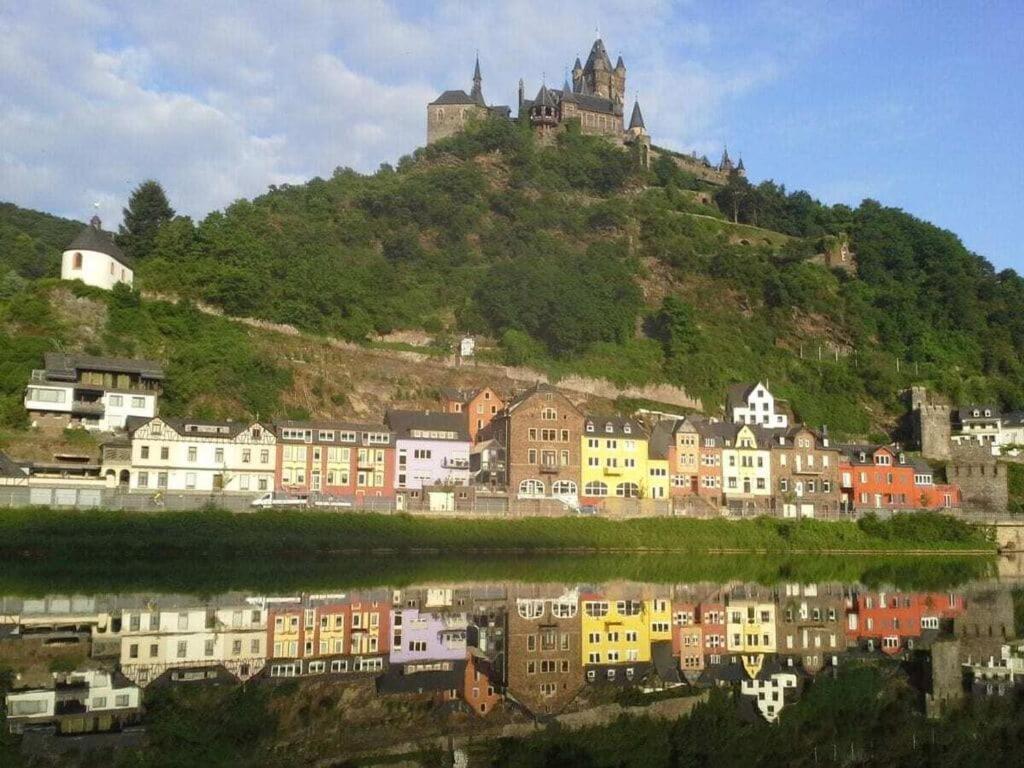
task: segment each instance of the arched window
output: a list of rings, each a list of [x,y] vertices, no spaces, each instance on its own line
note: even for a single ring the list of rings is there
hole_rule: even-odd
[[[543,496],[545,491],[544,482],[534,479],[526,479],[521,482],[519,488],[519,496]]]
[[[608,495],[608,489],[605,483],[598,481],[587,483],[584,490],[584,495],[590,497],[604,497]]]
[[[563,598],[552,601],[551,608],[552,615],[557,618],[561,618],[570,619],[575,617],[577,613],[577,602]]]
[[[618,497],[631,498],[639,497],[639,487],[634,483],[621,483],[616,486],[616,494]]]
[[[576,495],[578,488],[576,483],[572,481],[563,480],[552,483],[552,495]]]
[[[517,599],[517,611],[520,617],[530,620],[541,618],[544,612],[544,600],[528,599]]]

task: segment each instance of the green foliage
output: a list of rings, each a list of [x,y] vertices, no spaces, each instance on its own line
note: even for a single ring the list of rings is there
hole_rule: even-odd
[[[60,255],[81,228],[82,224],[43,213],[21,208],[9,203],[0,203],[0,300],[12,292],[11,284],[18,278],[29,279],[58,276],[60,269]]]
[[[1011,512],[1016,513],[1024,513],[1024,465],[1014,462],[1007,462],[1005,465],[1007,473],[1008,497],[1008,507]]]
[[[117,238],[118,244],[129,258],[140,259],[149,257],[152,253],[159,229],[166,223],[172,220],[175,214],[169,203],[162,186],[156,180],[145,180],[132,191],[127,207],[123,209],[123,222],[120,226]]]

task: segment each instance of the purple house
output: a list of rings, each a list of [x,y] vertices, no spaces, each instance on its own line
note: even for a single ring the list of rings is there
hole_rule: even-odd
[[[418,490],[427,487],[441,485],[469,485],[471,475],[469,457],[471,445],[463,415],[424,411],[393,410],[387,413],[385,421],[396,436],[396,465],[395,486],[396,492],[408,489]]]
[[[389,659],[392,664],[426,661],[464,659],[466,654],[466,634],[468,623],[467,615],[463,613],[430,613],[411,608],[407,609],[396,609],[392,611],[393,636]]]

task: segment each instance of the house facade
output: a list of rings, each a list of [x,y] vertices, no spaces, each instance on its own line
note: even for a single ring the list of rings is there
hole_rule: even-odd
[[[53,687],[15,690],[5,696],[6,718],[9,731],[16,734],[22,733],[28,728],[51,726],[60,734],[78,734],[111,731],[121,726],[135,724],[141,717],[141,690],[118,674],[97,670],[69,672],[56,678]]]
[[[733,425],[732,435],[722,429],[718,432],[724,436],[725,444],[722,448],[722,487],[725,503],[732,509],[738,511],[763,511],[769,507],[772,491],[770,435],[762,428],[748,424]]]
[[[892,447],[855,444],[842,447],[840,474],[840,484],[844,504],[848,509],[867,510],[899,510],[953,508],[961,504],[960,490],[956,485],[935,483],[930,465],[924,461],[907,457],[903,452]]]
[[[466,389],[446,388],[441,391],[441,406],[444,413],[462,415],[465,428],[472,443],[476,444],[483,437],[489,437],[491,421],[504,409],[505,404],[503,398],[489,386],[476,389]]]
[[[111,291],[116,284],[124,284],[130,287],[133,283],[133,269],[130,261],[116,244],[112,235],[102,229],[101,222],[98,216],[93,216],[89,223],[79,234],[62,254],[61,280],[80,280],[87,285]]]
[[[784,430],[775,430],[771,434],[772,481],[774,485],[775,510],[789,518],[823,516],[837,513],[841,506],[840,479],[839,473],[840,451],[830,443],[828,436],[801,425]]]
[[[124,428],[130,417],[155,417],[164,374],[159,363],[149,360],[105,357],[59,353],[45,353],[44,368],[33,371],[25,393],[24,404],[34,427],[55,431],[77,426],[92,430],[107,431]]]
[[[340,421],[319,421],[313,422],[286,421],[275,424],[277,447],[275,458],[274,485],[276,490],[298,494],[318,494],[350,500],[357,504],[366,500],[394,498],[394,479],[396,462],[394,434],[382,426]]]
[[[575,503],[579,497],[581,486],[581,440],[584,435],[584,414],[570,401],[551,386],[541,384],[512,399],[504,411],[494,420],[495,438],[505,449],[508,484],[510,497],[522,499],[552,497]]]
[[[759,382],[754,384],[736,384],[729,387],[726,400],[726,415],[729,420],[735,423],[759,425],[766,428],[786,428],[790,426],[790,419],[787,410],[781,406],[781,401],[777,401],[765,384]]]
[[[400,492],[407,489],[418,490],[435,486],[453,486],[468,485],[470,481],[470,440],[460,415],[426,411],[408,411],[394,410],[387,413],[386,422],[395,435],[396,461],[394,487]]]
[[[207,422],[173,418],[155,418],[128,422],[131,444],[131,463],[129,488],[134,491],[162,491],[261,493],[274,489],[277,440],[273,429],[259,422]]]
[[[404,608],[392,610],[392,637],[389,660],[393,665],[430,660],[465,659],[467,648],[467,629],[469,622],[466,613],[422,611],[416,608]]]
[[[584,422],[584,430],[581,445],[583,499],[591,503],[608,497],[631,498],[665,498],[668,494],[667,459],[650,459],[648,435],[636,421],[619,417],[587,417]]]

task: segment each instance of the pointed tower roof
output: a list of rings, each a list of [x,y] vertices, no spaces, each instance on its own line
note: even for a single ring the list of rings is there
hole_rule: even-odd
[[[598,64],[611,71],[612,66],[604,45],[602,40],[598,38],[593,45],[587,60],[585,71],[589,72],[593,72]]]
[[[579,56],[577,56],[575,62],[573,69],[576,70],[582,70],[582,65]]]
[[[479,57],[477,54],[476,58],[473,79],[473,86],[470,93],[471,100],[481,106],[486,106],[482,91],[482,79],[479,61]]]
[[[635,100],[629,124],[629,129],[639,128],[645,130],[645,126],[641,110],[637,99]]]
[[[744,171],[745,169],[744,163],[741,155],[739,158],[738,165],[737,163],[736,170],[739,171]]]
[[[574,96],[572,88],[569,83],[568,78],[565,78],[563,85],[562,94],[562,101],[575,102],[576,100]]]
[[[616,70],[624,70],[625,68],[624,62],[622,56],[620,55],[617,60],[616,65]]]
[[[731,167],[732,163],[727,150],[727,146],[724,146],[723,151],[722,160],[721,158],[720,166],[724,168],[727,167]]]
[[[549,90],[544,83],[539,91],[533,103],[534,106],[542,105],[541,106],[557,107],[557,103]]]

